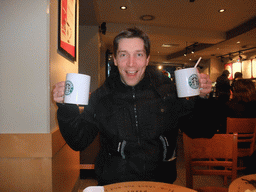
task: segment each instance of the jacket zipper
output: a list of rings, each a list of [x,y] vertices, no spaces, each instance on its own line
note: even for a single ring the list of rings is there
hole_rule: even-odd
[[[134,104],[134,109],[135,121],[136,131],[137,129],[138,143],[140,149],[141,147],[141,142],[139,126],[137,112],[137,107],[135,99],[136,99],[135,89],[136,88],[132,87],[132,91]],[[146,171],[146,167],[145,162],[143,166],[144,174],[146,174],[145,169]],[[144,155],[144,151],[142,151],[143,153]]]
[[[132,91],[134,103],[134,110],[135,120],[135,124],[138,136],[138,144],[141,145],[140,136],[139,126],[138,123],[137,108],[135,100],[136,98],[135,92],[135,88],[133,87],[132,86]]]

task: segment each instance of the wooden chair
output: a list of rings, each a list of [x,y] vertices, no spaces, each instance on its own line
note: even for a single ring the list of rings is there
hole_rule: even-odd
[[[256,118],[229,118],[228,116],[227,121],[227,129],[226,133],[228,134],[233,133],[238,133],[238,157],[242,157],[251,156],[255,149],[256,126]],[[239,165],[238,170],[242,170],[246,168],[242,163],[239,163]]]
[[[215,134],[211,139],[203,138],[191,139],[185,134],[183,134],[184,151],[185,155],[186,169],[186,187],[193,188],[193,175],[214,175],[231,176],[232,182],[237,176],[237,134],[236,133],[232,134]],[[202,189],[206,189],[209,191],[226,191],[226,188],[221,188],[211,187],[207,187],[203,187],[195,190],[201,191],[205,191]],[[224,167],[221,170],[220,167]],[[225,168],[230,168],[226,170]]]

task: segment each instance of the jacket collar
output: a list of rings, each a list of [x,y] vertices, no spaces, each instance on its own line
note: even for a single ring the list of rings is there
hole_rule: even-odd
[[[134,87],[125,85],[121,80],[120,75],[118,71],[114,73],[109,77],[107,78],[106,83],[105,81],[107,87],[109,88],[111,92],[113,91],[117,91],[126,92],[132,89],[133,88],[136,90],[141,90],[148,89],[151,85],[153,88],[162,98],[166,96],[170,91],[167,87],[168,84],[168,88],[170,84],[174,85],[173,84],[169,78],[163,75],[148,67],[145,72],[145,77],[136,85]]]

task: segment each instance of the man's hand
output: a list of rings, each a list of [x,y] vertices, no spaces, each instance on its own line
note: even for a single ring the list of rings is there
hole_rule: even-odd
[[[209,77],[208,75],[202,73],[200,74],[199,75],[200,91],[200,95],[198,96],[202,97],[206,97],[211,91],[212,86],[212,82]]]
[[[58,82],[55,86],[54,90],[53,91],[53,97],[54,101],[58,103],[63,103],[64,101],[64,97],[63,99],[65,88],[65,81],[61,81],[63,82]]]

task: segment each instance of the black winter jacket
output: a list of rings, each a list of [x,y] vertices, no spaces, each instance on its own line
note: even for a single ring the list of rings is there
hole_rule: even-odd
[[[177,98],[175,85],[170,79],[160,74],[146,70],[146,74],[144,78],[140,83],[133,87],[127,86],[122,83],[119,75],[114,75],[108,78],[103,85],[92,94],[88,105],[84,107],[84,111],[81,115],[77,106],[68,104],[58,104],[58,118],[60,130],[67,143],[72,149],[80,151],[84,150],[93,141],[99,132],[100,136],[101,149],[97,157],[95,165],[95,170],[98,177],[99,185],[128,181],[155,181],[173,183],[176,179],[176,166],[175,153],[178,130],[179,128],[191,137],[212,137],[215,132],[216,127],[210,122],[211,118],[207,111],[213,110],[208,100],[200,99],[189,100]]]

